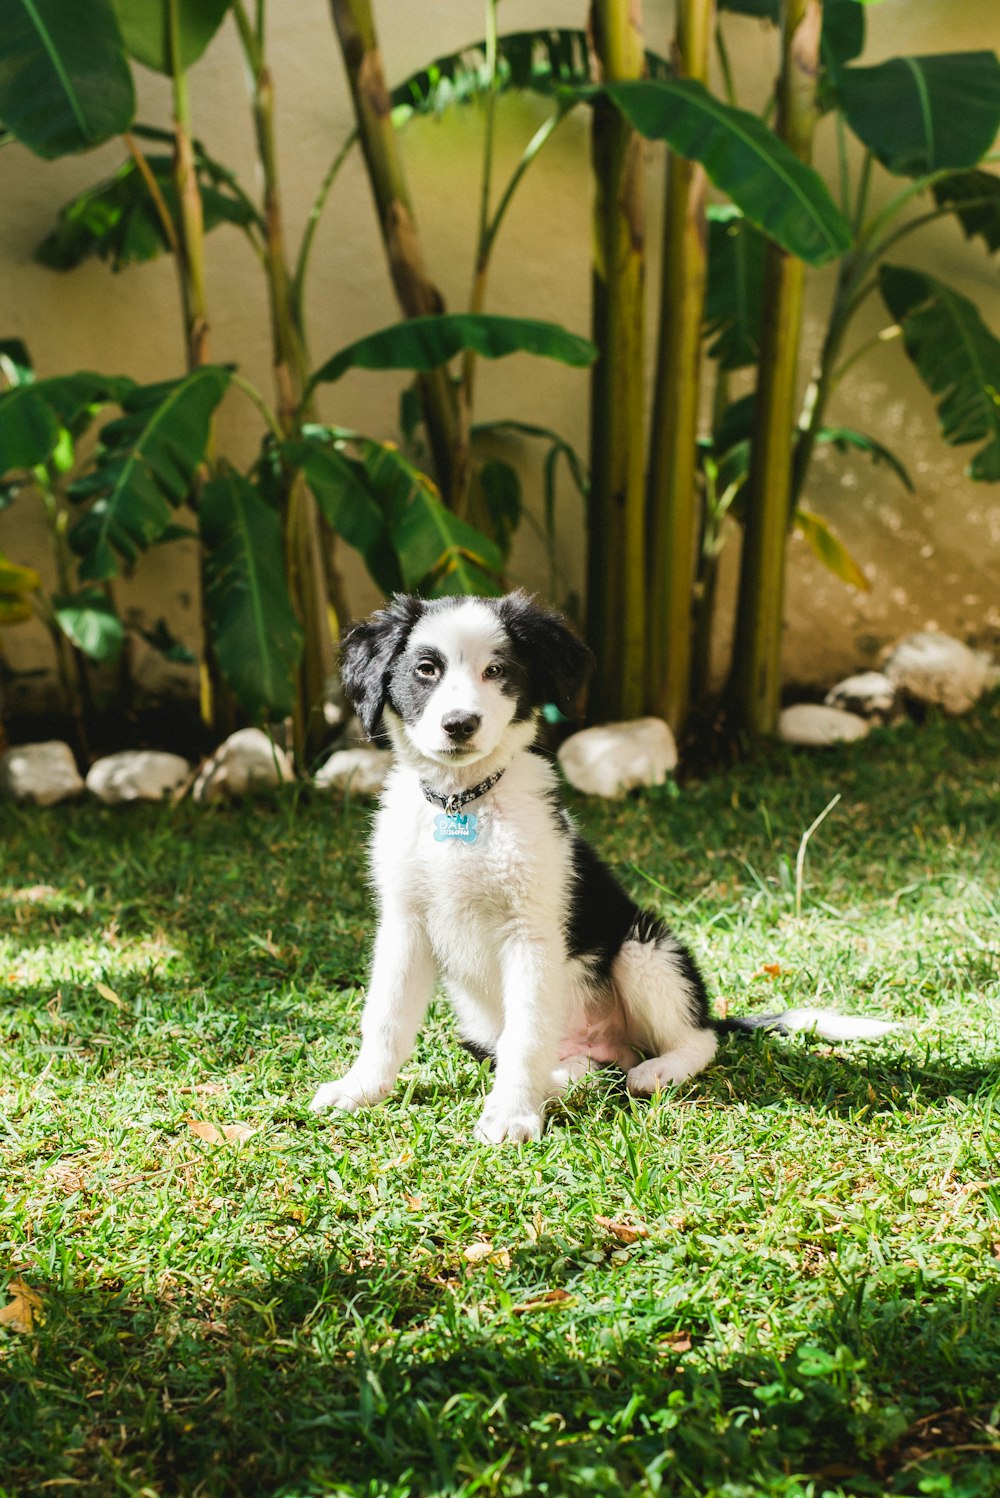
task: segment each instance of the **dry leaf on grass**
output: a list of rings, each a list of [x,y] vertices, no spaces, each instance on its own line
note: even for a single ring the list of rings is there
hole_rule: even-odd
[[[596,1215],[594,1220],[597,1225],[604,1228],[620,1241],[627,1244],[633,1243],[649,1236],[648,1229],[641,1225],[631,1225],[618,1220],[599,1215]]]
[[[20,1278],[15,1278],[9,1282],[7,1290],[11,1298],[6,1306],[0,1308],[0,1325],[11,1331],[30,1334],[40,1313],[42,1304],[41,1296]]]
[[[118,1008],[122,1008],[122,1001],[118,994],[106,984],[102,982],[96,981],[94,985],[97,991],[104,999]]]
[[[676,1354],[689,1351],[693,1345],[690,1333],[683,1331],[675,1331],[667,1334],[659,1339],[660,1352]]]
[[[469,1263],[475,1263],[488,1258],[493,1254],[494,1250],[492,1243],[488,1241],[478,1241],[470,1244],[462,1250],[462,1255]]]
[[[511,1308],[511,1315],[520,1315],[536,1311],[549,1309],[555,1306],[574,1302],[575,1298],[565,1290],[558,1287],[533,1297]]]
[[[189,1129],[200,1138],[209,1143],[242,1143],[257,1132],[252,1126],[242,1123],[229,1124],[218,1126],[206,1120],[189,1119],[185,1120]]]

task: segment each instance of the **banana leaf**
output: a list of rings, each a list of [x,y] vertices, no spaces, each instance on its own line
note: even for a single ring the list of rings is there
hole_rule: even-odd
[[[979,169],[952,174],[933,183],[932,192],[939,207],[950,209],[958,219],[966,238],[981,237],[990,253],[1000,250],[1000,176]]]
[[[359,446],[369,487],[382,506],[405,589],[433,597],[449,594],[497,594],[502,591],[503,555],[494,542],[445,508],[432,481],[392,447],[361,438]]]
[[[123,415],[103,427],[93,469],[69,488],[71,502],[88,505],[87,512],[69,532],[69,542],[80,557],[79,575],[82,581],[100,581],[116,575],[123,562],[130,564],[163,534],[173,519],[174,511],[187,497],[208,445],[212,416],[230,381],[226,369],[207,365],[176,381],[135,388],[122,400]]]
[[[835,83],[838,102],[850,128],[891,173],[916,178],[942,170],[974,167],[991,146],[1000,128],[1000,61],[992,51],[895,58],[874,66],[844,68],[837,74]]]
[[[50,159],[91,148],[129,128],[134,115],[135,99],[131,74],[123,54],[121,36],[110,0],[0,0],[0,112],[6,129],[39,156]]]
[[[588,367],[597,355],[593,343],[557,325],[533,319],[484,314],[455,313],[416,317],[391,325],[344,348],[313,374],[309,385],[334,382],[351,369],[428,371],[445,364],[458,353],[469,349],[488,359],[498,359],[513,353],[526,352],[577,367]]]
[[[98,588],[87,588],[73,595],[56,595],[53,599],[55,618],[60,629],[76,648],[96,662],[112,661],[120,653],[124,640],[124,628],[106,595]]]
[[[795,526],[817,558],[832,573],[842,581],[863,591],[870,591],[870,584],[862,569],[824,519],[800,507],[795,510],[794,520]]]
[[[284,569],[280,518],[245,477],[229,468],[204,486],[200,498],[199,523],[205,552],[206,606],[211,637],[220,668],[242,707],[254,720],[290,714],[295,703],[294,674],[302,652],[302,633],[290,601]]]
[[[62,271],[73,269],[93,255],[109,263],[116,273],[127,265],[150,260],[170,250],[169,241],[143,175],[131,159],[112,177],[82,192],[60,209],[57,225],[37,246],[33,257],[45,266]],[[245,197],[225,183],[219,183],[203,161],[195,157],[206,232],[226,222],[242,228],[262,227],[259,216]],[[178,222],[178,205],[169,156],[150,155],[147,160],[173,222]]]
[[[30,596],[41,588],[41,579],[36,570],[12,562],[0,551],[0,625],[8,625],[31,618],[34,612]]]
[[[363,464],[337,449],[327,432],[318,429],[315,440],[283,443],[282,451],[289,464],[300,469],[330,528],[360,553],[374,581],[386,595],[402,590],[404,583],[382,506],[372,493]]]
[[[640,134],[651,139],[664,139],[677,154],[701,162],[712,182],[739,207],[747,219],[788,252],[813,265],[822,265],[844,253],[852,243],[851,231],[819,174],[802,162],[758,117],[724,103],[693,79],[625,82],[607,86],[604,90]]]
[[[119,22],[125,46],[131,56],[153,70],[169,75],[174,71],[170,44],[167,0],[112,0]],[[231,0],[176,0],[179,40],[179,71],[186,72],[200,57],[217,31],[230,7]]]
[[[486,42],[481,40],[457,51],[438,58],[391,90],[395,124],[401,125],[413,115],[440,114],[451,104],[465,102],[492,88],[499,93],[514,89],[550,96],[589,84],[592,76],[586,31],[563,28],[543,28],[535,31],[500,34],[496,44],[496,75],[492,85],[486,59]],[[649,77],[670,77],[672,72],[669,62],[657,53],[646,51],[646,64]]]
[[[840,454],[852,449],[867,455],[875,465],[883,463],[893,471],[907,490],[914,493],[914,484],[904,464],[888,447],[868,435],[846,427],[822,427],[816,435],[817,444],[832,445]]]
[[[122,401],[135,386],[130,379],[82,371],[71,375],[28,381],[0,393],[0,474],[31,468],[48,460],[56,451],[64,431],[77,428],[81,420],[105,404]]]
[[[1000,342],[983,321],[975,305],[932,276],[907,268],[884,264],[879,267],[879,288],[890,312],[901,328],[906,351],[936,401],[941,435],[951,445],[983,443],[965,471],[978,481],[1000,481]]]
[[[767,240],[736,208],[729,205],[711,205],[708,210],[709,241],[708,260],[708,282],[704,310],[704,330],[707,337],[714,340],[708,347],[708,354],[718,361],[721,369],[730,370],[756,364],[759,357]]]

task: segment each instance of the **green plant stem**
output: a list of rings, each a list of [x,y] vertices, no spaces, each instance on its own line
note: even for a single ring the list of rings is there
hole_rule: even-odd
[[[178,203],[176,261],[179,275],[185,330],[187,368],[192,371],[209,362],[209,329],[204,261],[204,218],[194,156],[190,108],[186,74],[181,65],[179,0],[167,0],[173,107],[174,147],[171,170]],[[218,737],[233,727],[231,704],[218,666],[207,622],[205,559],[202,552],[199,568],[199,577],[202,630],[202,651],[200,665],[200,707],[202,719]],[[214,459],[214,421],[206,451],[206,467],[210,467]],[[193,509],[197,509],[200,484],[196,481],[189,499]]]
[[[690,702],[695,554],[698,531],[697,431],[699,412],[701,341],[707,275],[706,176],[702,166],[671,154],[668,166],[664,229],[662,298],[651,432],[648,490],[648,627],[646,701],[652,709],[667,718],[676,733],[682,731]],[[677,69],[686,77],[706,83],[715,13],[714,0],[679,0],[674,51]]]
[[[794,512],[792,446],[805,273],[804,263],[771,244],[767,257],[762,338],[730,697],[738,726],[752,735],[773,733],[777,727],[781,682],[781,643],[787,537]],[[778,85],[777,132],[801,160],[809,162],[817,110],[816,101],[822,8],[815,0],[787,0],[784,12],[782,69]]]
[[[67,706],[74,721],[84,757],[90,757],[88,720],[92,711],[92,697],[86,662],[81,652],[65,635],[59,624],[53,603],[46,597],[38,599],[41,616],[53,643],[60,681]],[[48,467],[43,464],[33,470],[35,481],[41,495],[50,533],[58,590],[61,595],[68,598],[74,591],[72,564],[67,537],[68,519],[63,502],[53,483]]]
[[[356,128],[351,131],[344,144],[334,157],[324,177],[310,210],[305,229],[303,233],[292,279],[292,293],[296,319],[300,328],[304,328],[304,306],[305,284],[314,237],[331,190],[342,166],[360,137]]]
[[[609,100],[600,96],[594,101],[591,142],[595,190],[592,337],[599,351],[591,382],[587,579],[587,636],[598,662],[590,706],[592,718],[628,718],[643,711],[645,684],[646,622],[643,357],[645,290],[645,228],[641,142]],[[627,0],[593,0],[589,20],[601,82],[641,77],[645,67],[640,6]]]
[[[131,132],[126,132],[122,138],[131,157],[144,182],[161,224],[171,253],[177,258],[180,254],[180,244],[176,227],[160,188],[145,156]]]
[[[444,311],[443,298],[425,268],[416,222],[408,193],[391,116],[391,101],[384,75],[370,0],[330,0],[331,14],[345,64],[362,147],[394,289],[405,317],[415,317]],[[420,376],[419,386],[427,431],[439,487],[446,503],[452,504],[461,481],[456,471],[455,453],[462,434],[459,404],[446,369],[440,369]]]
[[[308,361],[301,330],[296,318],[294,290],[286,256],[276,157],[273,84],[262,49],[263,7],[257,6],[257,30],[252,27],[241,0],[234,0],[233,11],[251,77],[253,115],[263,184],[267,274],[277,401],[277,427],[284,438],[296,437],[302,419],[314,416],[311,399],[307,399]],[[293,721],[294,747],[300,767],[310,762],[321,743],[325,730],[321,708],[327,682],[334,669],[335,654],[324,552],[332,543],[323,531],[315,501],[300,474],[288,471],[281,500],[286,572],[290,597],[303,631],[304,642]]]
[[[481,181],[473,281],[468,304],[470,312],[477,313],[483,311],[492,238],[490,214],[491,192],[494,157],[497,93],[497,27],[496,0],[486,0],[486,21],[485,52],[488,83],[484,101],[484,126]],[[474,393],[475,353],[471,349],[463,356],[461,380],[463,403],[471,421]]]
[[[540,125],[524,150],[498,200],[496,209],[483,230],[477,248],[475,275],[469,299],[469,311],[481,312],[485,304],[485,292],[492,253],[498,234],[516,191],[527,170],[562,121],[574,106],[572,102],[562,105]],[[472,385],[466,379],[467,403],[471,414],[472,404]],[[470,350],[464,370],[471,372],[475,355]]]
[[[187,80],[180,63],[179,16],[178,0],[167,0],[172,78],[174,141],[172,172],[179,208],[177,260],[180,278],[185,323],[188,370],[194,370],[209,361],[209,331],[204,264],[204,222],[194,157]]]
[[[721,23],[719,20],[715,27],[715,38],[716,52],[723,81],[724,92],[727,102],[735,107],[738,103],[735,79],[728,48]]]

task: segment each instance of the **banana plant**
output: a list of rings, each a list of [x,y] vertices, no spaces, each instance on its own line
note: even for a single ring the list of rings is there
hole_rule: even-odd
[[[776,716],[785,539],[795,525],[828,566],[858,586],[861,571],[805,502],[811,457],[821,443],[862,451],[905,475],[904,467],[876,439],[832,425],[826,415],[831,394],[870,345],[842,354],[854,311],[879,289],[908,353],[938,401],[942,435],[949,441],[983,442],[968,471],[971,478],[995,478],[997,340],[972,303],[933,279],[884,262],[897,242],[931,220],[952,213],[966,235],[994,253],[1000,243],[1000,183],[983,168],[1000,123],[1000,64],[991,52],[897,59],[870,69],[856,64],[864,45],[864,11],[856,0],[830,0],[797,13],[796,66],[812,47],[809,69],[819,86],[812,105],[797,92],[784,106],[785,121],[804,105],[813,126],[832,115],[841,154],[835,194],[763,122],[737,109],[721,23],[716,38],[729,97],[718,100],[690,79],[647,80],[606,90],[633,125],[649,138],[665,138],[674,154],[700,163],[730,205],[709,209],[704,345],[715,366],[713,429],[725,423],[730,369],[757,369],[756,443],[746,433],[743,470],[735,479],[726,448],[710,455],[687,490],[702,541],[694,588],[688,546],[664,547],[674,596],[692,598],[696,615],[694,658],[704,663],[712,587],[710,559],[721,542],[717,506],[745,522],[742,619],[731,676],[737,684],[734,726],[754,732],[772,730]],[[836,261],[839,271],[822,354],[797,416],[791,406],[799,357],[794,302],[801,294],[802,268]],[[878,213],[869,211],[871,176],[878,167],[910,180]],[[739,10],[778,22],[778,0],[719,0],[719,10]],[[685,631],[656,627],[680,676],[687,677]],[[849,131],[866,147],[863,165],[853,186],[844,144]],[[669,357],[664,377],[661,345],[660,379],[690,379],[690,368]],[[747,466],[757,463],[756,501],[747,495]],[[916,216],[909,211],[922,194],[934,205]],[[665,281],[679,245],[667,240]],[[806,139],[797,126],[790,134],[801,157]],[[795,292],[776,292],[779,271]],[[683,0],[681,14],[694,9],[694,0]]]
[[[293,713],[298,753],[305,760],[317,746],[318,707],[331,664],[329,536],[356,537],[368,512],[353,513],[361,494],[378,510],[380,544],[394,554],[403,586],[495,591],[502,586],[503,556],[486,537],[447,511],[433,483],[388,450],[357,435],[349,453],[361,476],[333,502],[330,467],[338,448],[322,453],[304,435],[319,428],[315,393],[352,367],[414,370],[430,387],[453,388],[447,365],[458,356],[495,358],[516,351],[547,355],[580,366],[591,358],[589,344],[551,326],[527,319],[429,317],[365,338],[312,371],[303,320],[305,271],[313,228],[335,173],[327,173],[294,263],[286,247],[276,170],[273,89],[264,54],[264,3],[250,16],[240,0],[116,0],[96,17],[108,51],[153,68],[171,78],[174,120],[170,131],[134,123],[131,103],[104,126],[121,132],[129,155],[117,173],[70,203],[37,253],[42,262],[66,270],[93,254],[117,268],[166,252],[174,254],[180,275],[189,364],[187,379],[124,394],[122,416],[105,427],[92,468],[76,476],[66,495],[81,516],[67,533],[83,588],[103,584],[173,530],[169,514],[185,497],[193,504],[202,551],[207,649],[248,715]],[[274,406],[232,372],[208,363],[207,297],[201,248],[203,233],[224,224],[244,231],[263,265],[269,292],[276,375]],[[264,185],[259,205],[193,136],[186,72],[231,13],[244,50],[251,82],[251,111]],[[239,474],[214,455],[211,416],[230,384],[251,398],[267,425],[261,458],[248,475]],[[69,0],[44,0],[32,45],[60,59],[68,28]],[[186,416],[191,446],[173,472],[156,464],[176,413]],[[273,571],[275,513],[286,574],[278,587]],[[96,83],[93,68],[80,74],[80,92]],[[7,112],[16,134],[22,121],[15,103]],[[379,548],[367,546],[362,552],[372,565]]]

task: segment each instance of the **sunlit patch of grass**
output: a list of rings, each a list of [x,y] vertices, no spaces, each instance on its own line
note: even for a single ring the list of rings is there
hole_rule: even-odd
[[[470,1142],[487,1075],[457,1044],[448,1011],[437,1005],[393,1099],[371,1114],[315,1119],[306,1109],[315,1082],[340,1072],[355,1052],[372,922],[362,863],[368,808],[291,794],[238,808],[0,809],[1,1280],[0,1319],[0,1495],[75,1488],[98,1493],[463,1494],[663,1493],[731,1498],[992,1493],[1000,1438],[1000,1227],[1000,701],[971,716],[816,756],[771,749],[721,775],[611,804],[574,801],[577,818],[638,896],[667,916],[698,951],[718,1000],[734,1012],[816,1004],[900,1020],[881,1044],[835,1048],[807,1038],[727,1041],[710,1071],[652,1103],[630,1101],[613,1075],[591,1076],[559,1102],[539,1146],[497,1151]],[[813,835],[797,875],[802,835],[837,792],[842,799]]]

